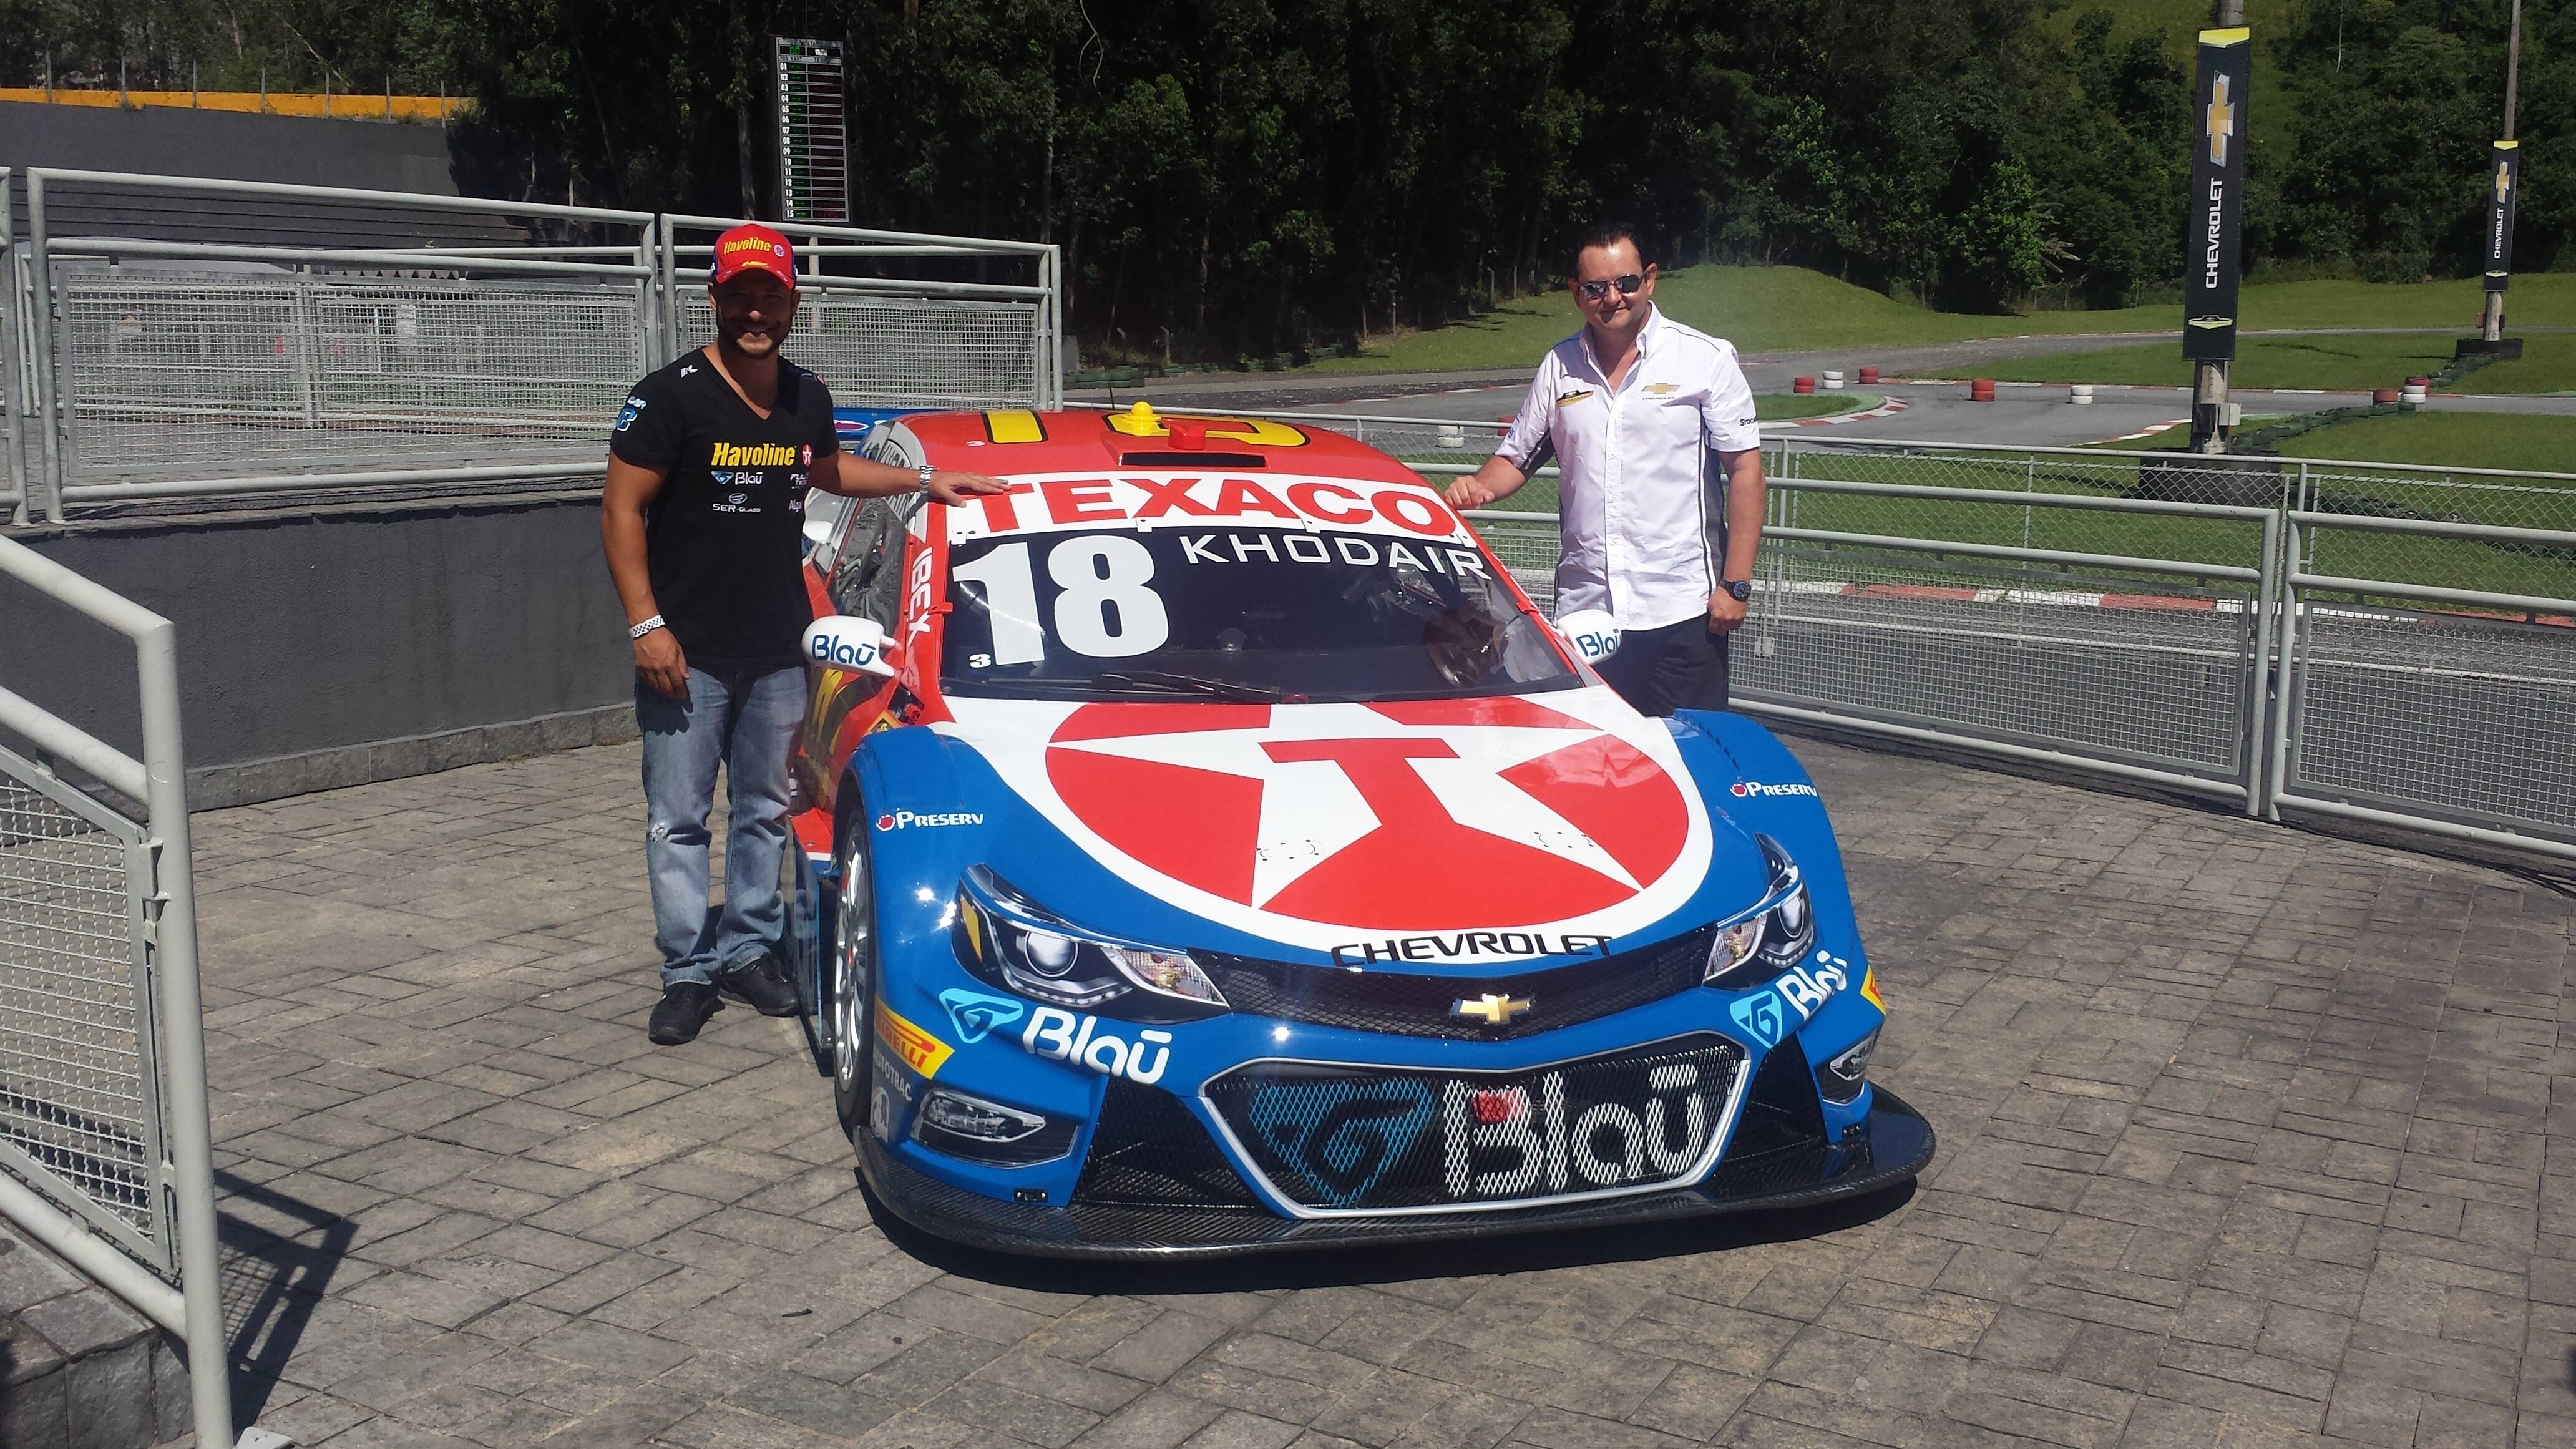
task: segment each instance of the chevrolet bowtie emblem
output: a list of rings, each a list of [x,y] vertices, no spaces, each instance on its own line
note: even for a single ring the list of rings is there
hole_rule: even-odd
[[[2206,115],[2206,125],[2210,146],[2210,159],[2215,164],[2223,166],[2227,160],[2227,143],[2235,129],[2235,107],[2230,101],[2231,78],[2223,73],[2214,78],[2212,99]]]
[[[2499,165],[2496,170],[2494,186],[2496,204],[2502,205],[2508,198],[2512,183],[2512,172],[2507,166]]]
[[[1476,998],[1459,1000],[1453,1003],[1450,1014],[1454,1017],[1474,1018],[1496,1026],[1504,1025],[1533,1009],[1535,998],[1517,998],[1506,995],[1487,993]]]

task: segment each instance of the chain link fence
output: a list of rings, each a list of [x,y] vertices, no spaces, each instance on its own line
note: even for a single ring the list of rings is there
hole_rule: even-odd
[[[795,360],[822,378],[835,397],[889,408],[934,409],[1047,406],[1037,343],[1041,308],[1034,302],[889,296],[839,290],[825,282],[808,288],[799,305],[792,343]],[[683,337],[712,337],[714,318],[704,289],[684,290],[678,313]]]

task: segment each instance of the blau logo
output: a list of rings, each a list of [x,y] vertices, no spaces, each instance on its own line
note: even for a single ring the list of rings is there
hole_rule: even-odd
[[[939,999],[949,1016],[957,1035],[963,1043],[972,1044],[982,1041],[994,1028],[1007,1026],[1019,1020],[1026,1010],[1025,1004],[1016,999],[961,989],[941,991]]]
[[[1783,1033],[1783,1018],[1780,1001],[1776,994],[1766,990],[1759,994],[1733,1003],[1731,1014],[1736,1023],[1766,1048],[1776,1045]]]
[[[1397,1079],[1372,1082],[1314,1082],[1264,1086],[1253,1097],[1248,1112],[1253,1129],[1278,1156],[1316,1186],[1335,1206],[1347,1207],[1360,1201],[1390,1167],[1404,1158],[1431,1119],[1434,1105],[1430,1088],[1419,1082]]]

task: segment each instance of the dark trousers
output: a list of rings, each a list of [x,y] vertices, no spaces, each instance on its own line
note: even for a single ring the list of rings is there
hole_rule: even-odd
[[[1728,635],[1712,632],[1704,615],[1655,629],[1623,632],[1617,653],[1596,667],[1605,681],[1644,715],[1665,717],[1678,709],[1724,710],[1729,698]]]

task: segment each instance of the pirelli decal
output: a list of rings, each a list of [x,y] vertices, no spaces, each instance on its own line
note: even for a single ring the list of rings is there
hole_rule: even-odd
[[[925,1079],[934,1078],[955,1049],[892,1010],[880,999],[875,1004],[875,1033],[913,1071]]]
[[[709,466],[724,468],[791,466],[798,461],[798,449],[784,444],[766,443],[747,446],[717,442],[712,445]]]
[[[1013,444],[1043,442],[1048,437],[1042,420],[1031,410],[989,410],[982,415],[989,441],[996,444]]]

